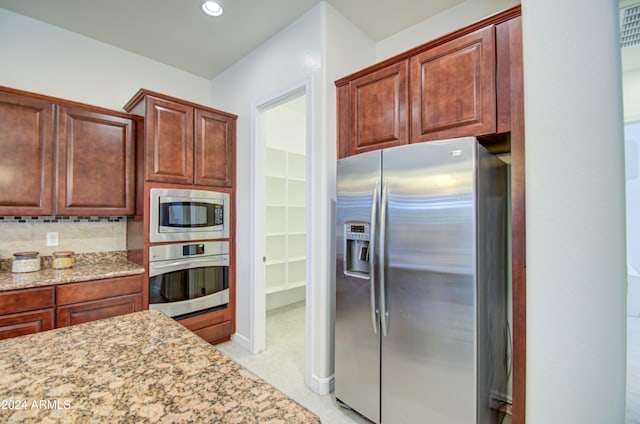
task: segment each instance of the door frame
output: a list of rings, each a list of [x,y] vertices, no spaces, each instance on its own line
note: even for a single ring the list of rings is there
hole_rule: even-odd
[[[280,89],[252,104],[252,120],[251,169],[250,228],[251,239],[250,246],[251,257],[250,266],[251,289],[250,294],[250,332],[249,348],[253,355],[266,349],[266,298],[265,267],[263,262],[265,239],[264,211],[265,199],[265,153],[266,146],[264,136],[264,111],[302,95],[306,96],[306,229],[311,228],[312,220],[311,213],[313,204],[310,190],[313,172],[312,161],[312,82],[310,78]],[[310,240],[307,233],[306,242],[306,259],[305,270],[307,283],[305,289],[305,357],[305,385],[311,386],[312,364],[312,309],[313,293],[309,278],[313,260]]]

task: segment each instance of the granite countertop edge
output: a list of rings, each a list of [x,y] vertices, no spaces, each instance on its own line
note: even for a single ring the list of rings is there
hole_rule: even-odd
[[[263,423],[320,424],[320,419],[317,415],[226,356],[172,319],[157,311],[141,311],[125,315],[0,341],[0,399],[18,400],[17,408],[0,410],[0,421],[9,423],[76,422],[110,423],[115,422],[151,423],[156,422],[207,422],[224,424]],[[58,403],[59,408],[38,407],[43,400]]]
[[[103,279],[131,276],[145,273],[144,267],[128,261],[106,261],[96,263],[79,265],[66,269],[60,269],[44,268],[39,271],[24,273],[15,273],[4,271],[0,271],[0,292],[14,290],[34,288]]]

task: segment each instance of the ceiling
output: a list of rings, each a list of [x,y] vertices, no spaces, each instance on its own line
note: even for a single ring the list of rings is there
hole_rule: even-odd
[[[284,28],[322,0],[220,0],[226,12],[220,17],[215,18],[204,15],[200,8],[201,0],[0,0],[0,7],[95,39],[209,79],[214,77]],[[378,41],[464,1],[462,0],[396,0],[392,2],[381,0],[326,0],[336,9],[365,33],[374,41]]]

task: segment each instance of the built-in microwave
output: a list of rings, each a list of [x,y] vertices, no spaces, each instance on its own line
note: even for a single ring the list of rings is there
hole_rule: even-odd
[[[150,217],[149,242],[185,241],[229,238],[229,227],[230,223],[229,208],[230,197],[228,193],[200,190],[176,189],[164,189],[156,188],[150,190]]]

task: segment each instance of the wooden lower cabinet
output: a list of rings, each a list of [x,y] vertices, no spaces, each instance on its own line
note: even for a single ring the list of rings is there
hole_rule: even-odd
[[[142,310],[142,288],[143,274],[137,275],[35,288],[0,292],[0,340],[38,332],[112,317]]]
[[[103,319],[138,311],[142,309],[142,275],[74,283],[56,286],[56,302],[57,306],[56,319],[56,327],[63,327]]]
[[[6,339],[52,329],[54,328],[54,308],[48,308],[48,309],[25,312],[0,316],[0,340]]]
[[[180,320],[178,322],[198,335],[209,343],[214,344],[229,340],[233,330],[232,322],[229,317],[228,307],[227,309],[212,312],[191,317]]]
[[[48,330],[54,328],[54,308],[55,304],[53,287],[49,286],[47,287],[0,292],[0,340],[38,332]]]
[[[138,311],[142,309],[142,293],[138,294],[116,297],[95,301],[85,302],[58,307],[56,314],[56,327],[64,327],[126,314]]]

